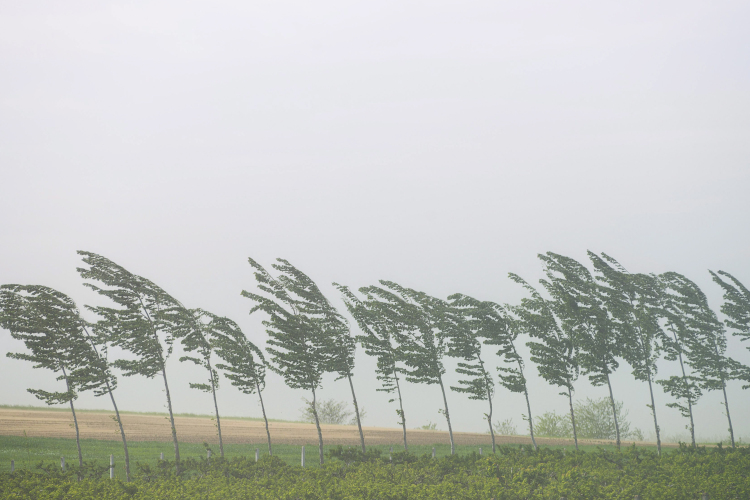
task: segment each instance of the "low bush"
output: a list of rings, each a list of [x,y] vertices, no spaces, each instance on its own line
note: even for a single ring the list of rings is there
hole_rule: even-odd
[[[182,461],[180,475],[175,474],[174,464],[166,461],[154,468],[139,467],[136,480],[130,483],[110,479],[104,474],[80,478],[71,472],[63,474],[41,466],[36,470],[0,474],[0,498],[44,500],[139,499],[251,499],[255,500],[368,499],[402,500],[439,499],[493,499],[498,500],[566,498],[571,499],[632,499],[635,495],[654,500],[677,500],[697,498],[704,492],[713,500],[750,498],[750,452],[747,448],[710,450],[684,447],[660,457],[651,451],[632,447],[624,451],[568,452],[543,448],[536,452],[529,447],[499,447],[496,455],[458,455],[435,459],[403,453],[393,454],[393,460],[374,453],[368,454],[356,449],[339,448],[329,451],[330,461],[319,469],[288,465],[276,457],[265,457],[257,462],[243,458]]]

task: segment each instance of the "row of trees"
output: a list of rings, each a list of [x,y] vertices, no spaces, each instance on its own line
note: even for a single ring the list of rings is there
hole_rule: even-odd
[[[49,404],[69,403],[78,437],[74,403],[78,392],[89,390],[111,398],[125,450],[126,474],[131,475],[126,439],[113,393],[117,384],[113,366],[125,376],[139,375],[163,378],[178,471],[179,449],[166,370],[175,342],[180,343],[185,354],[179,361],[194,363],[204,371],[204,380],[189,386],[212,394],[222,457],[221,423],[216,396],[220,370],[242,393],[259,395],[268,437],[268,449],[273,453],[262,394],[267,367],[282,376],[289,387],[309,391],[312,397],[310,409],[317,428],[321,464],[323,460],[323,441],[317,403],[323,376],[329,372],[349,382],[362,451],[365,443],[353,380],[355,347],[359,344],[375,361],[381,391],[391,394],[403,433],[404,448],[408,451],[405,407],[401,387],[402,381],[439,386],[453,453],[455,449],[444,376],[446,358],[457,358],[458,384],[449,388],[488,405],[485,413],[494,452],[493,405],[496,384],[525,397],[529,431],[534,447],[536,442],[524,360],[518,349],[523,335],[540,376],[553,385],[569,400],[571,433],[578,447],[573,386],[580,375],[587,376],[594,386],[607,386],[618,448],[620,432],[611,377],[623,359],[630,365],[634,378],[647,384],[659,452],[660,436],[653,385],[658,383],[676,400],[667,406],[676,407],[688,420],[694,446],[693,408],[704,391],[722,390],[732,444],[734,437],[725,385],[732,380],[750,381],[750,369],[726,355],[726,331],[697,285],[676,272],[659,275],[630,273],[609,255],[589,253],[592,270],[573,259],[550,252],[540,255],[545,274],[539,290],[512,272],[509,277],[528,292],[518,305],[498,304],[455,293],[444,300],[388,281],[354,290],[334,283],[361,332],[353,336],[350,326],[312,280],[287,261],[278,258],[269,271],[250,258],[256,281],[256,289],[241,293],[253,302],[250,313],[264,313],[268,360],[234,322],[199,308],[189,309],[157,285],[96,254],[80,251],[85,266],[78,269],[85,285],[111,301],[112,306],[86,306],[96,317],[96,322],[86,322],[70,297],[43,286],[3,285],[0,289],[0,325],[26,344],[28,352],[8,355],[54,371],[65,384],[65,392],[29,391]],[[725,324],[744,341],[750,338],[750,291],[731,275],[722,271],[711,275],[724,291]],[[682,375],[656,380],[656,361],[662,356],[679,364]],[[499,364],[495,373],[490,367],[483,346],[492,346]],[[128,358],[109,361],[107,354],[112,346],[131,354]]]

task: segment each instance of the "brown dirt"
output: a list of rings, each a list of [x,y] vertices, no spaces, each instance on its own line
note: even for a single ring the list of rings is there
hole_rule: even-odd
[[[75,438],[72,417],[69,412],[0,408],[0,435],[22,436],[24,432],[31,437],[50,437]],[[158,415],[126,414],[121,416],[128,441],[172,441],[168,417]],[[77,412],[81,439],[120,440],[119,430],[112,413]],[[264,422],[225,418],[222,421],[222,435],[225,443],[257,443],[266,441]],[[216,440],[216,429],[214,421],[207,417],[195,417],[177,416],[175,420],[179,441],[198,443]],[[275,443],[299,445],[317,443],[317,432],[314,424],[271,422],[269,425],[272,439]],[[356,426],[321,425],[325,444],[340,445],[356,445],[360,442]],[[402,442],[402,430],[397,428],[364,427],[365,441],[370,444],[398,444]],[[410,445],[427,445],[450,442],[446,431],[407,430]],[[456,445],[490,445],[489,434],[454,432],[454,438]],[[531,444],[530,438],[521,436],[496,436],[496,444]],[[563,439],[537,438],[537,444],[554,445],[573,445],[572,441]],[[578,441],[582,444],[613,444],[608,441]]]

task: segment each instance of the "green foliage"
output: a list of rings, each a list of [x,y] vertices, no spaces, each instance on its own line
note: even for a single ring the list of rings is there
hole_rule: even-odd
[[[290,388],[313,390],[320,387],[322,376],[332,368],[335,357],[332,352],[332,339],[327,328],[326,321],[333,313],[328,310],[323,310],[315,299],[320,291],[314,283],[285,260],[281,259],[272,266],[280,275],[276,278],[254,260],[249,259],[261,294],[245,291],[241,294],[256,303],[249,313],[264,311],[269,316],[263,323],[269,337],[267,350],[271,356],[271,369],[283,377]],[[333,321],[339,319],[333,315]]]
[[[341,461],[348,465],[353,463],[372,462],[378,461],[382,454],[381,450],[375,448],[371,448],[364,452],[357,448],[349,447],[345,448],[339,445],[326,452],[327,457]]]
[[[516,426],[513,422],[512,418],[509,418],[502,421],[497,421],[494,425],[494,429],[496,433],[500,435],[513,436],[518,435],[518,432]]]
[[[321,424],[346,425],[355,425],[356,421],[354,417],[354,412],[347,410],[347,403],[342,401],[336,401],[332,399],[326,400],[322,399],[317,401],[317,407],[318,417]],[[303,399],[305,405],[301,412],[301,420],[305,422],[314,423],[315,420],[311,401]],[[360,408],[360,418],[364,419],[366,413],[363,408]]]
[[[452,308],[448,310],[448,317],[452,324],[448,331],[449,335],[448,355],[463,361],[458,362],[456,372],[469,378],[459,380],[459,386],[450,386],[453,391],[467,394],[470,399],[491,401],[494,391],[494,383],[490,374],[486,368],[481,356],[481,352],[484,338],[490,338],[495,339],[505,335],[505,329],[501,327],[500,331],[487,332],[483,308],[492,306],[471,297],[460,294],[455,294],[448,297]]]
[[[66,403],[77,398],[77,391],[93,390],[97,396],[109,393],[116,385],[116,381],[105,358],[96,350],[96,341],[92,337],[74,302],[67,295],[47,287],[39,286],[3,285],[0,289],[0,326],[9,330],[13,338],[23,341],[28,353],[8,353],[8,357],[33,362],[35,368],[46,368],[59,375],[56,380],[66,380],[66,391],[50,392],[34,389],[28,391],[49,405]]]
[[[567,415],[560,415],[554,412],[545,412],[545,413],[536,417],[536,429],[537,435],[544,437],[571,438],[572,436],[572,427],[570,423],[570,417]]]
[[[610,400],[606,397],[598,399],[587,398],[582,401],[576,401],[574,405],[576,418],[576,425],[579,437],[585,439],[600,439],[613,440],[617,437],[613,419]],[[547,412],[536,419],[536,429],[539,436],[565,438],[571,438],[573,433],[569,414],[561,415],[554,412]],[[623,402],[616,402],[617,417],[620,428],[620,433],[623,438],[633,438],[639,440],[644,439],[641,431],[637,429],[631,430],[631,423],[627,420],[628,412],[623,407]]]
[[[510,278],[515,282],[523,286],[529,293],[530,297],[522,299],[520,305],[512,308],[513,312],[517,318],[517,323],[525,333],[531,336],[533,340],[527,343],[531,353],[531,360],[535,362],[540,375],[548,382],[569,391],[573,391],[573,383],[578,377],[579,368],[576,355],[575,340],[572,336],[570,330],[565,330],[561,328],[559,319],[555,316],[553,303],[540,295],[538,291],[517,275],[510,273]]]
[[[72,473],[66,476],[42,469],[0,475],[0,497],[12,499],[31,498],[41,500],[145,499],[158,498],[166,500],[196,498],[218,500],[239,498],[256,500],[285,499],[377,499],[400,500],[453,499],[504,499],[593,498],[607,500],[629,500],[636,496],[656,500],[677,500],[700,497],[704,492],[713,500],[750,498],[750,483],[746,474],[750,467],[750,452],[747,448],[710,450],[685,448],[665,454],[660,458],[653,452],[630,448],[622,452],[603,451],[564,453],[558,450],[500,447],[496,455],[458,455],[435,459],[403,453],[394,453],[392,460],[352,449],[338,449],[328,455],[335,460],[320,468],[304,468],[288,465],[274,457],[265,457],[258,462],[242,458],[228,460],[212,459],[210,465],[204,460],[186,459],[181,475],[175,474],[172,464],[166,462],[160,467],[141,468],[141,477],[130,484],[94,477],[79,481]]]
[[[437,423],[434,423],[430,421],[428,421],[428,423],[421,426],[416,429],[425,430],[436,430],[437,426]]]
[[[722,390],[724,397],[724,405],[729,427],[730,438],[734,447],[734,435],[725,388],[728,381],[739,376],[742,371],[742,365],[726,355],[727,341],[724,327],[710,307],[704,293],[694,282],[677,273],[670,272],[661,275],[664,291],[665,312],[672,329],[676,330],[679,343],[686,347],[687,363],[693,369],[697,386],[704,391]],[[685,377],[685,382],[680,389],[673,383],[664,385],[666,389],[673,391],[672,396],[685,397],[698,393],[692,391]]]
[[[711,271],[712,278],[722,288],[724,293],[723,297],[724,301],[721,307],[721,311],[726,315],[725,324],[734,330],[734,335],[740,337],[741,341],[750,341],[750,290],[745,286],[736,278],[730,274],[724,271],[719,271],[718,274]],[[743,380],[749,384],[742,388],[750,388],[750,366],[737,366],[735,377]],[[746,347],[750,351],[750,344]]]
[[[167,356],[171,354],[174,341],[186,333],[185,310],[179,302],[151,281],[128,271],[105,257],[90,252],[78,251],[89,268],[78,268],[81,278],[102,284],[100,286],[88,281],[83,284],[114,302],[118,307],[97,306],[88,308],[101,318],[95,325],[95,331],[112,344],[134,354],[137,359],[121,359],[114,362],[115,366],[123,370],[125,376],[140,375],[152,378],[164,371]]]

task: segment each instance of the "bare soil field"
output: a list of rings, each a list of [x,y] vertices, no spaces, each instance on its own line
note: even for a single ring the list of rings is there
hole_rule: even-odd
[[[22,436],[24,432],[30,437],[44,437],[75,438],[72,416],[70,412],[0,408],[0,435]],[[157,415],[127,414],[121,416],[128,441],[172,441],[168,417]],[[119,430],[111,412],[77,412],[81,439],[120,440]],[[264,422],[226,418],[222,422],[222,436],[225,443],[261,443],[266,441]],[[272,441],[279,444],[303,445],[317,443],[317,431],[313,424],[282,422],[270,422],[269,426]],[[197,417],[176,416],[175,421],[179,440],[183,442],[214,442],[218,438],[215,423],[210,417]],[[356,426],[332,425],[322,425],[323,440],[328,445],[359,445],[359,436]],[[402,431],[398,428],[363,427],[366,442],[370,444],[398,444],[402,442]],[[407,429],[409,444],[420,445],[429,445],[449,442],[448,432]],[[457,445],[490,445],[489,434],[454,432],[454,438]],[[530,438],[522,436],[496,436],[496,444],[531,444]],[[539,445],[573,445],[572,441],[563,439],[536,438]],[[578,441],[582,444],[614,444],[609,441]]]

